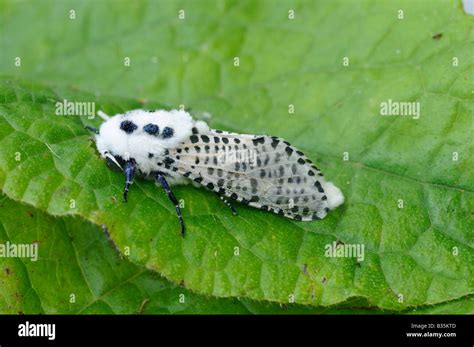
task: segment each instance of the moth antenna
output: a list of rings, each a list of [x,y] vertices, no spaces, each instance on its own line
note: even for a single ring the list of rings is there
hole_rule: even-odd
[[[95,134],[99,134],[99,130],[98,129],[87,125],[87,126],[84,127],[90,131],[94,132]]]
[[[101,110],[98,110],[97,115],[105,121],[109,120],[111,117],[109,116]]]

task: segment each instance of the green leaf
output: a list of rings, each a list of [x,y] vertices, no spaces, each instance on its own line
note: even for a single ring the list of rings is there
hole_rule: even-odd
[[[412,314],[474,314],[474,298],[472,295],[462,299],[436,305],[416,308],[406,312]]]
[[[33,314],[42,313],[55,314],[79,313],[83,314],[98,313],[249,313],[248,309],[237,300],[208,298],[192,293],[184,288],[173,285],[155,273],[136,266],[120,258],[99,228],[90,223],[71,217],[55,218],[31,207],[20,205],[2,197],[0,204],[0,244],[28,245],[34,242],[38,243],[38,260],[34,261],[29,258],[0,258],[0,313],[24,313]]]
[[[7,313],[36,314],[40,313],[55,314],[65,314],[78,313],[82,314],[139,313],[197,313],[201,314],[210,313],[313,313],[317,310],[295,305],[284,307],[268,303],[258,303],[247,300],[241,302],[236,299],[219,299],[197,295],[184,288],[172,284],[149,270],[135,266],[125,259],[121,259],[98,226],[72,217],[55,218],[30,206],[24,206],[4,197],[0,198],[0,245],[30,245],[37,242],[38,246],[37,260],[18,257],[0,257],[0,312]],[[74,302],[70,301],[74,294]]]
[[[365,297],[369,305],[396,310],[454,300],[473,293],[473,175],[472,169],[474,151],[469,131],[474,107],[472,90],[473,62],[473,19],[465,14],[459,4],[437,1],[367,2],[223,2],[221,6],[202,1],[177,3],[145,2],[121,3],[112,11],[106,2],[77,4],[77,21],[68,19],[69,4],[27,7],[23,4],[5,3],[5,58],[1,72],[63,84],[74,84],[95,93],[88,94],[6,82],[1,89],[6,101],[1,110],[0,184],[7,195],[54,214],[78,214],[98,224],[106,223],[120,248],[131,247],[130,260],[155,270],[195,291],[216,296],[236,296],[287,303],[292,294],[298,304],[333,305],[355,297]],[[212,127],[248,133],[267,133],[284,137],[302,150],[345,192],[346,204],[318,223],[298,223],[238,205],[239,217],[231,216],[213,195],[193,187],[177,187],[174,193],[185,200],[184,216],[190,230],[185,240],[180,239],[174,212],[163,193],[151,183],[141,181],[132,188],[129,204],[121,204],[122,177],[105,169],[82,127],[88,119],[54,117],[54,99],[97,101],[97,106],[109,113],[151,105],[135,100],[96,96],[95,92],[158,100],[168,105],[184,104],[196,111],[210,111]],[[359,264],[352,258],[325,258],[324,247],[334,241],[365,244],[365,260]],[[421,102],[421,118],[380,116],[380,103],[388,100]],[[12,63],[15,56],[23,57],[22,68],[15,68]],[[178,9],[186,8],[186,21],[177,20]],[[288,8],[295,8],[296,20],[288,20]],[[129,56],[133,65],[124,68],[123,57]],[[22,162],[13,160],[16,151],[23,153]],[[288,104],[295,105],[295,114],[288,114]],[[232,65],[235,56],[240,57],[240,67]],[[342,66],[342,58],[349,57],[350,66]],[[397,18],[399,8],[404,10],[404,19]],[[70,209],[70,198],[75,200],[76,209]],[[240,256],[233,256],[235,247],[239,247]],[[458,58],[459,66],[453,66],[453,57]],[[453,162],[454,151],[460,158]],[[398,208],[400,198],[404,207]]]
[[[59,314],[72,313],[90,314],[125,313],[189,313],[246,313],[298,314],[321,313],[379,313],[373,309],[365,309],[363,303],[349,302],[334,308],[312,308],[299,305],[279,305],[243,299],[219,299],[197,295],[184,288],[173,285],[155,273],[133,265],[125,259],[120,258],[99,227],[73,217],[54,218],[30,206],[24,206],[3,197],[0,200],[0,243],[4,245],[8,242],[16,245],[38,243],[38,260],[32,261],[28,258],[0,258],[0,312],[32,314],[37,313]],[[431,308],[442,313],[446,310],[445,306],[450,306],[454,310],[473,310],[472,298],[467,302],[458,302]],[[76,301],[71,303],[71,293]],[[426,312],[422,307],[417,313]]]
[[[7,313],[36,314],[40,313],[55,314],[89,314],[138,313],[142,314],[159,313],[187,314],[226,313],[315,313],[319,311],[331,311],[327,309],[317,309],[296,305],[281,306],[269,303],[258,303],[250,300],[220,299],[198,295],[182,287],[171,284],[155,272],[139,267],[120,257],[99,227],[82,220],[70,217],[56,218],[32,207],[18,204],[7,198],[0,197],[0,244],[29,245],[38,243],[38,260],[18,257],[0,257],[0,312]],[[73,294],[75,302],[70,302]]]
[[[97,154],[78,117],[55,116],[53,101],[63,97],[48,89],[7,81],[2,84],[1,92],[7,101],[0,107],[0,128],[1,148],[0,175],[3,191],[12,198],[28,203],[55,215],[78,214],[98,224],[105,224],[122,251],[130,249],[130,260],[160,272],[170,279],[200,293],[218,296],[239,296],[285,303],[294,298],[296,303],[319,305],[332,305],[356,296],[366,297],[370,305],[391,309],[437,303],[458,298],[472,293],[473,249],[461,239],[467,230],[457,226],[469,223],[460,219],[450,225],[451,237],[440,228],[420,222],[420,215],[431,213],[436,219],[438,214],[459,215],[472,203],[472,194],[458,189],[423,184],[396,176],[362,168],[357,163],[349,166],[340,162],[339,169],[333,169],[335,178],[351,174],[354,187],[348,197],[348,207],[334,212],[325,220],[312,223],[298,223],[250,208],[239,206],[240,214],[237,218],[230,214],[211,193],[193,187],[176,187],[176,194],[187,202],[184,211],[189,230],[185,239],[181,238],[173,209],[163,192],[150,182],[138,181],[126,205],[120,198],[124,177],[109,170]],[[353,258],[325,258],[325,246],[336,241],[364,243],[367,248],[364,261],[359,263]],[[389,205],[394,191],[403,192],[403,196],[414,205],[403,209],[374,207],[370,202],[378,199],[380,206]],[[385,229],[385,237],[373,240],[374,232],[382,233]],[[398,302],[398,293],[404,296],[404,302]],[[328,168],[339,164],[327,161]],[[453,255],[453,247],[458,248],[458,255]],[[391,238],[390,230],[399,234]],[[356,191],[365,191],[371,187],[365,195]],[[436,210],[427,210],[434,205]],[[240,253],[235,255],[236,246]]]

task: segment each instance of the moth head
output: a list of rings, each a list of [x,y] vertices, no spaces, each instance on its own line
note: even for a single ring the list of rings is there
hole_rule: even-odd
[[[139,109],[116,115],[105,121],[100,127],[96,135],[97,147],[102,156],[107,159],[112,160],[110,157],[115,158],[117,162],[143,158],[150,153],[160,156],[165,150],[176,146],[190,136],[192,132],[193,122],[191,117],[187,112],[175,110],[169,111],[160,110],[156,111],[148,111]]]

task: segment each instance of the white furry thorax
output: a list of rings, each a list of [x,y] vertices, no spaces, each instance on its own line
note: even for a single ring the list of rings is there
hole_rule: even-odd
[[[181,143],[191,135],[194,127],[202,134],[207,134],[210,130],[207,124],[202,121],[195,121],[188,112],[177,110],[165,111],[167,110],[147,111],[139,109],[113,116],[102,124],[96,137],[97,148],[103,158],[110,154],[115,157],[119,157],[126,161],[134,159],[140,172],[145,175],[149,175],[152,171],[156,170],[156,162],[163,158],[167,150],[177,147]],[[136,127],[133,131],[128,133],[120,128],[124,121],[129,121]],[[158,134],[151,134],[145,131],[145,127],[150,124],[158,126]],[[167,138],[164,135],[165,128],[172,129],[173,135]]]

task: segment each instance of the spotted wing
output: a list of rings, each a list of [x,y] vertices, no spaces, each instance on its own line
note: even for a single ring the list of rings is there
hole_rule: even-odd
[[[267,210],[297,220],[311,220],[324,218],[328,211],[327,199],[323,187],[325,180],[319,169],[301,152],[282,139],[277,137],[235,134],[212,129],[208,134],[194,134],[185,142],[176,148],[170,149],[166,161],[168,168],[219,194],[260,209]]]

